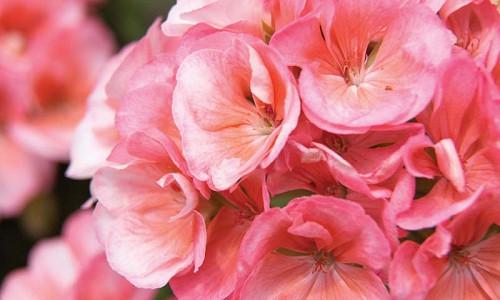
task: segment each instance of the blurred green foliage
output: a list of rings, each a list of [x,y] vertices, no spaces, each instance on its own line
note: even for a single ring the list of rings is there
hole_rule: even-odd
[[[176,3],[174,0],[108,0],[98,11],[114,33],[119,44],[123,45],[138,39],[143,36],[147,29],[156,18],[160,17],[165,19],[171,6]]]

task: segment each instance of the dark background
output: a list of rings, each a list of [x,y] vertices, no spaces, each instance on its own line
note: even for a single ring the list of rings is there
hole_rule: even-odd
[[[65,219],[82,205],[89,197],[89,181],[77,181],[66,178],[64,174],[68,164],[59,164],[56,181],[52,191],[36,198],[25,210],[22,215],[14,219],[0,220],[0,285],[6,274],[16,268],[25,267],[30,249],[38,240],[59,235]],[[94,9],[94,14],[102,17],[114,34],[117,42],[120,47],[131,41],[139,39],[146,31],[150,24],[158,17],[166,18],[169,8],[174,4],[175,0],[107,0],[102,4]]]

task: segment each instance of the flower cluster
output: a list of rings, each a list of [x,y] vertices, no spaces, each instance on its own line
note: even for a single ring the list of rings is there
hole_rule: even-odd
[[[12,217],[19,213],[30,199],[43,189],[49,189],[52,181],[53,161],[67,160],[74,129],[85,112],[86,99],[93,88],[102,67],[112,54],[114,48],[111,35],[100,21],[89,14],[88,7],[91,1],[73,0],[1,0],[0,5],[0,217]]]
[[[76,178],[92,177],[91,191],[97,202],[93,217],[110,266],[139,288],[159,288],[168,283],[179,299],[405,299],[497,299],[500,295],[500,236],[495,225],[500,225],[500,118],[500,14],[490,1],[342,0],[179,0],[162,24],[157,20],[142,39],[124,49],[108,65],[91,97],[85,117],[77,129],[69,175]]]
[[[56,299],[79,300],[95,300],[99,299],[118,300],[147,300],[152,299],[153,291],[137,289],[110,269],[106,261],[102,248],[95,235],[91,213],[86,211],[76,213],[69,218],[64,227],[62,237],[45,240],[36,245],[29,258],[29,267],[12,272],[5,280],[3,287],[0,293],[0,300],[52,300]]]

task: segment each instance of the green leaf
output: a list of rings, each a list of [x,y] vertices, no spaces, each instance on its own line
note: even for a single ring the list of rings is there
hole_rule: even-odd
[[[312,195],[313,193],[309,191],[305,190],[296,190],[288,192],[277,195],[271,199],[271,207],[284,207],[292,200],[299,197]]]
[[[159,290],[154,299],[155,300],[165,300],[173,296],[173,293],[169,286],[168,285],[160,289]]]

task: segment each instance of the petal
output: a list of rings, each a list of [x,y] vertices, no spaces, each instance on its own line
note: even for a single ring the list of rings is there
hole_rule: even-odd
[[[223,299],[229,296],[235,288],[237,276],[237,260],[241,242],[245,233],[251,223],[241,219],[237,211],[227,207],[223,207],[209,225],[206,258],[198,272],[176,277],[171,280],[170,284],[176,296],[180,298],[199,299],[213,298],[214,299]]]
[[[103,69],[100,77],[91,95],[89,96],[86,114],[77,127],[74,134],[70,155],[70,166],[66,172],[67,176],[77,179],[88,178],[95,174],[98,168],[106,164],[106,159],[112,148],[118,141],[118,133],[114,127],[115,117],[115,109],[111,104],[111,102],[106,93],[105,88],[113,73],[118,67],[129,53],[133,47],[128,46],[110,60]]]
[[[216,28],[221,28],[242,22],[246,22],[250,28],[249,31],[258,35],[260,29],[263,12],[263,3],[250,0],[246,0],[236,3],[230,0],[199,0],[197,1],[178,1],[176,5],[170,10],[167,20],[162,24],[162,28],[165,33],[170,36],[179,36],[186,32],[191,27],[197,24],[202,23],[208,24]]]
[[[413,258],[419,247],[419,245],[411,241],[405,241],[400,245],[395,254],[390,266],[389,277],[389,284],[392,296],[396,299],[424,299],[425,297],[426,290],[418,274],[413,265]]]
[[[82,300],[101,299],[118,300],[125,299],[144,300],[151,299],[156,291],[152,290],[140,290],[131,285],[127,280],[111,270],[107,263],[106,258],[103,253],[94,257],[81,272],[70,293],[70,298]]]
[[[98,234],[105,247],[107,257],[112,268],[136,285],[147,288],[160,287],[166,284],[176,274],[194,264],[195,269],[200,266],[204,256],[206,234],[203,218],[199,213],[193,210],[198,202],[198,195],[190,181],[180,174],[174,173],[160,185],[157,181],[169,171],[150,163],[134,164],[122,170],[106,168],[100,170],[92,183],[92,192],[100,201],[95,213]]]
[[[178,199],[180,203],[176,204],[172,203],[171,211],[177,211],[186,206],[194,207],[197,204],[198,198],[191,198],[183,200],[184,195],[168,188],[163,188],[158,185],[157,181],[170,171],[169,169],[153,163],[142,163],[132,165],[123,170],[115,169],[108,167],[100,169],[94,178],[91,184],[92,194],[97,197],[101,204],[110,210],[128,210],[129,208],[140,207],[144,205],[151,206],[158,204],[162,204],[169,205],[170,199]],[[191,195],[191,193],[186,194]]]
[[[475,202],[482,191],[481,188],[471,193],[458,193],[450,183],[445,179],[440,179],[428,194],[421,198],[413,202],[412,207],[408,210],[399,214],[397,218],[397,222],[400,227],[410,230],[415,230],[434,226],[446,220],[456,214],[465,210]]]
[[[428,137],[424,135],[416,135],[418,136],[411,137],[408,142],[404,147],[403,153],[403,158],[404,164],[409,173],[417,177],[421,177],[431,179],[435,176],[439,174],[439,170],[436,161],[429,154],[425,149],[432,149],[433,145],[432,141]]]
[[[166,37],[161,31],[159,18],[151,25],[146,34],[140,41],[135,44],[129,55],[125,58],[123,62],[114,73],[106,87],[106,91],[110,98],[115,99],[122,99],[127,90],[122,87],[128,87],[132,78],[138,69],[152,60],[156,56],[163,53],[167,53],[171,48],[175,49],[176,45],[175,41]]]
[[[70,216],[70,217],[65,223],[63,229],[63,239],[71,249],[76,259],[83,265],[84,265],[96,255],[102,252],[102,247],[97,239],[91,213],[90,211],[79,211]]]
[[[477,201],[473,205],[463,212],[452,219],[452,221],[447,224],[446,227],[453,235],[453,244],[459,246],[464,246],[475,243],[482,239],[492,224],[500,224],[500,207],[498,207],[497,202],[500,196],[498,191],[491,190],[483,192]]]
[[[42,290],[48,295],[52,295],[49,299],[53,299],[63,295],[71,286],[77,278],[80,266],[68,244],[61,240],[55,239],[43,241],[37,244],[30,254],[28,263],[30,271],[36,280],[43,283]]]
[[[0,299],[3,300],[15,299],[28,300],[47,300],[52,299],[53,296],[50,292],[46,293],[43,288],[39,286],[39,282],[26,270],[16,270],[7,275],[3,281],[2,286],[0,290]]]
[[[117,216],[104,216],[103,218],[111,218],[111,223],[108,224],[107,232],[98,225],[98,231],[104,244],[108,261],[111,267],[120,274],[125,277],[136,286],[146,288],[158,288],[163,286],[174,276],[191,265],[195,259],[196,252],[194,246],[196,239],[203,238],[204,228],[203,217],[196,212],[172,222],[165,221],[170,217],[170,212],[162,208],[157,208],[152,210],[144,211],[140,213],[124,212]],[[102,214],[110,214],[103,209],[95,216],[100,219]],[[200,233],[199,226],[203,227]]]
[[[4,135],[0,135],[0,194],[2,195],[0,199],[0,218],[18,215],[28,202],[39,193],[50,188],[53,179],[54,167],[52,164],[37,156],[27,152]]]
[[[239,295],[234,298],[239,299],[285,299],[290,298],[307,299],[310,290],[315,280],[319,273],[313,273],[314,267],[314,260],[308,257],[293,257],[270,253],[266,256],[261,261],[244,283]]]
[[[460,159],[454,144],[451,139],[444,139],[435,144],[434,148],[435,150],[437,163],[439,168],[442,173],[449,181],[455,188],[459,192],[465,192],[465,176],[464,171],[462,167],[462,163]]]

